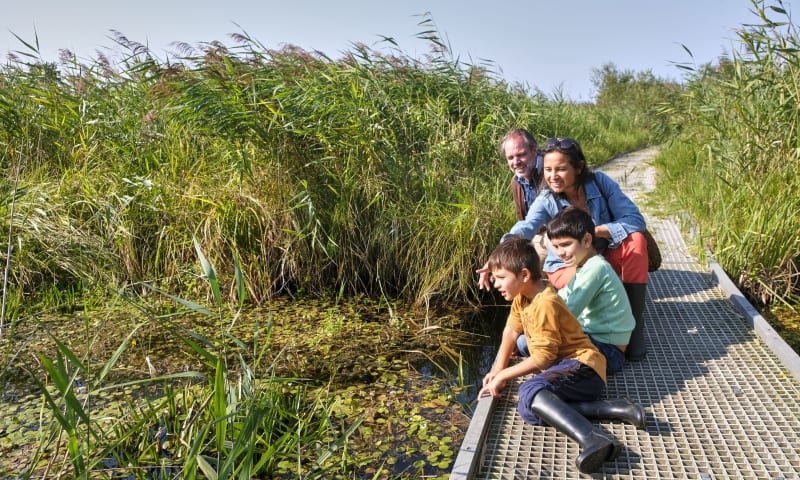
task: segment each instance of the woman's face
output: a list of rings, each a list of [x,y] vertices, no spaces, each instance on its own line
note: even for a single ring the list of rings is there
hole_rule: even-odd
[[[570,162],[570,158],[565,154],[557,151],[552,151],[545,154],[543,160],[543,164],[544,178],[549,188],[556,193],[562,193],[569,192],[575,189],[575,181],[579,172],[574,168]]]

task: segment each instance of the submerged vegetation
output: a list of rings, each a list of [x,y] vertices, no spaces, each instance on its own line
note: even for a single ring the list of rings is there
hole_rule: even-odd
[[[661,145],[657,198],[665,213],[679,212],[721,264],[758,300],[784,305],[775,318],[790,329],[798,300],[798,98],[798,35],[781,3],[771,7],[752,1],[761,23],[740,29],[741,48],[715,65],[685,66],[686,82],[680,84],[607,64],[595,71],[596,103],[582,104],[504,81],[487,65],[469,65],[452,58],[427,18],[420,25],[431,50],[421,58],[411,58],[389,39],[378,51],[359,44],[336,59],[290,46],[273,51],[244,33],[232,35],[233,44],[178,45],[171,59],[158,59],[143,45],[115,33],[119,56],[80,60],[66,50],[56,64],[40,59],[36,41],[25,41],[0,70],[0,133],[2,238],[8,239],[0,332],[2,399],[16,409],[0,419],[0,473],[68,478],[294,478],[413,478],[445,476],[457,450],[473,395],[463,356],[479,342],[463,333],[463,317],[442,307],[472,308],[494,302],[477,291],[473,271],[513,219],[506,168],[495,145],[509,127],[526,127],[542,139],[551,136],[578,137],[593,165],[645,145]]]
[[[3,414],[0,418],[0,474],[48,478],[344,478],[385,478],[392,472],[410,477],[446,472],[457,448],[457,440],[469,420],[456,397],[466,392],[462,374],[447,382],[416,370],[413,366],[436,365],[448,360],[448,353],[438,344],[439,335],[413,335],[424,321],[415,312],[354,297],[345,303],[273,301],[268,309],[231,310],[222,305],[213,266],[203,261],[215,303],[207,307],[175,297],[165,303],[163,298],[152,298],[133,307],[124,300],[116,308],[20,322],[0,352],[20,354],[5,382]],[[469,340],[461,331],[464,314],[436,312],[440,331],[451,330],[448,336],[452,345]],[[344,335],[352,340],[344,343],[336,339]],[[39,394],[31,393],[30,385],[38,387]]]

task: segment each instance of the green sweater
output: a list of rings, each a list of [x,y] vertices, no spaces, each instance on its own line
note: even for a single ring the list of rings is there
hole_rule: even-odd
[[[585,332],[596,340],[605,343],[619,346],[628,344],[635,322],[627,295],[621,280],[602,255],[595,255],[578,268],[575,275],[567,286],[559,290],[560,295],[581,324]]]

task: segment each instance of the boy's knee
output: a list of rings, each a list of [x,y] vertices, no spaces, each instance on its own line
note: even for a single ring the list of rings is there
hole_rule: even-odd
[[[518,411],[520,415],[528,423],[538,424],[538,417],[532,412],[530,408],[534,398],[536,395],[544,386],[535,375],[518,386]]]
[[[535,414],[531,408],[532,396],[530,401],[525,400],[520,396],[517,409],[518,413],[523,420],[527,423],[533,425],[542,425],[544,424],[540,418]]]

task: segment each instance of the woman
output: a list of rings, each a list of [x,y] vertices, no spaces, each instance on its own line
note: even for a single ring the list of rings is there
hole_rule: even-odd
[[[563,208],[572,205],[590,213],[596,225],[594,234],[608,245],[597,245],[623,282],[636,322],[626,353],[626,358],[631,361],[641,360],[646,354],[646,347],[643,333],[644,321],[643,317],[648,277],[648,260],[646,240],[641,232],[645,229],[645,221],[638,208],[622,191],[618,184],[602,172],[593,172],[587,167],[584,154],[578,142],[569,138],[549,138],[545,144],[543,163],[544,187],[530,207],[525,219],[517,222],[501,239],[501,243],[515,234],[530,239]],[[550,249],[543,268],[551,284],[558,289],[564,287],[575,274],[575,268],[568,266]],[[480,288],[489,288],[488,272],[485,267],[478,270]]]

